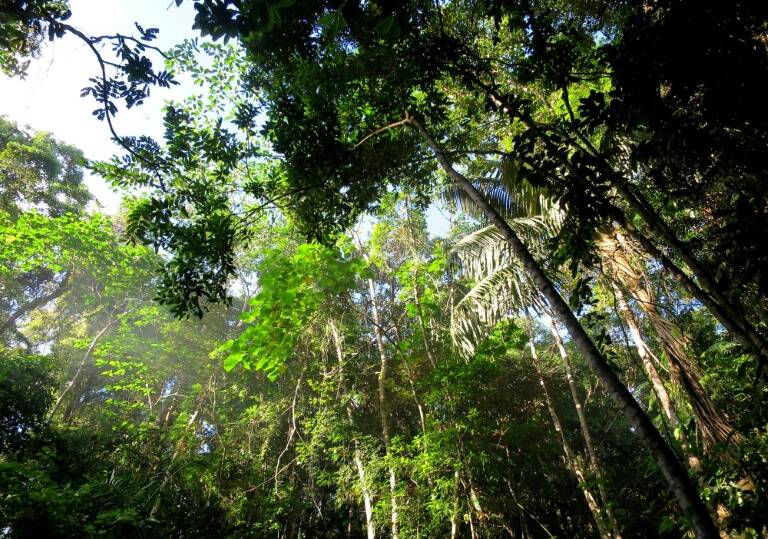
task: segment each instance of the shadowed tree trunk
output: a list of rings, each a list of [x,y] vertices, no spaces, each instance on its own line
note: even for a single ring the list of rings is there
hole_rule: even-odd
[[[567,329],[577,348],[642,441],[652,454],[676,498],[683,512],[688,518],[698,538],[718,538],[717,531],[695,487],[672,450],[626,387],[615,374],[539,264],[507,223],[466,177],[456,171],[440,147],[416,118],[408,116],[407,120],[418,132],[431,149],[446,174],[460,186],[504,237],[513,253],[521,263],[558,318]]]
[[[543,377],[532,335],[529,342],[532,359],[552,422],[561,442],[567,466],[572,470],[579,484],[587,485],[587,478],[581,459],[576,455],[566,437]],[[597,527],[601,538],[606,539],[611,537],[602,515],[599,503],[590,490],[584,486],[580,488]]]
[[[739,439],[729,421],[717,408],[699,382],[701,376],[697,364],[688,351],[688,339],[675,322],[663,318],[657,306],[655,297],[647,281],[628,259],[627,252],[628,246],[626,241],[619,233],[614,236],[602,234],[597,243],[607,269],[616,280],[624,285],[631,294],[652,325],[668,359],[670,372],[673,382],[684,390],[691,405],[705,448],[711,449],[718,443],[726,444]]]
[[[550,328],[565,369],[567,381],[579,422],[582,436],[585,444],[589,467],[596,480],[606,516],[612,530],[612,536],[617,539],[621,539],[621,532],[610,504],[599,456],[595,450],[587,420],[576,385],[570,360],[559,333],[554,318],[550,318]]]
[[[690,247],[681,241],[641,193],[620,173],[615,170],[603,157],[588,138],[584,137],[578,129],[573,129],[573,135],[567,142],[572,148],[591,155],[600,172],[631,209],[642,218],[648,228],[670,248],[689,269],[695,280],[688,275],[625,217],[622,210],[616,208],[616,217],[635,240],[639,242],[649,254],[660,261],[686,288],[692,296],[701,301],[724,326],[732,336],[750,351],[757,361],[757,374],[765,376],[764,367],[768,359],[768,341],[747,318],[744,306],[726,297],[720,284],[715,281],[712,270],[695,257]],[[532,132],[536,133],[554,156],[561,156],[562,164],[578,176],[579,172],[567,158],[567,152],[562,152],[530,115],[522,114],[491,86],[475,78],[474,83],[487,94],[492,103],[503,113],[514,120],[519,118]],[[564,104],[573,118],[566,94]]]
[[[663,412],[671,428],[678,429],[680,422],[678,414],[654,363],[649,347],[642,338],[637,322],[620,288],[615,283],[611,282],[617,301],[619,309],[627,323],[645,372],[658,398]],[[681,447],[687,459],[689,469],[695,473],[701,473],[703,469],[701,461],[692,451],[686,435],[683,431],[679,429],[679,434]]]

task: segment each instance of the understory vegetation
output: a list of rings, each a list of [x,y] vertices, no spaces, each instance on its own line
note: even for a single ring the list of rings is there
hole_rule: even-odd
[[[136,25],[137,34],[93,36],[71,24],[65,0],[0,1],[0,70],[20,78],[48,40],[77,39],[102,68],[81,92],[117,145],[114,159],[96,162],[51,135],[0,118],[0,537],[501,538],[766,537],[768,533],[768,241],[768,109],[763,105],[768,59],[768,4],[758,2],[535,0],[514,1],[197,0],[193,24],[201,37],[162,51],[153,44],[159,29]],[[178,79],[199,85],[200,91],[164,107],[165,139],[120,135],[119,109],[142,105],[154,87],[171,87]],[[97,212],[83,179],[86,171],[106,179],[123,198],[116,216]]]

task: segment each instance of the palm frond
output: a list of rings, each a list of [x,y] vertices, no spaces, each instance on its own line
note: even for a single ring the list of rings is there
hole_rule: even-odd
[[[454,307],[451,317],[451,334],[454,344],[463,356],[469,357],[474,353],[476,345],[488,337],[497,324],[525,306],[537,302],[537,292],[522,268],[516,264],[494,272],[476,283]]]
[[[537,290],[513,253],[508,243],[495,226],[485,226],[468,234],[457,242],[448,254],[459,264],[463,277],[475,283],[453,309],[451,319],[451,334],[453,342],[462,355],[470,357],[479,343],[488,337],[498,323],[522,309],[539,305],[540,299]],[[505,156],[500,160],[494,161],[486,159],[475,160],[467,166],[470,172],[484,174],[478,179],[473,180],[474,185],[501,215],[534,256],[539,258],[545,255],[547,242],[558,234],[564,221],[564,213],[545,191],[530,184],[524,177],[525,172],[515,162],[511,156]],[[473,216],[482,216],[480,210],[464,191],[450,185],[444,192],[443,197]]]
[[[533,185],[525,179],[525,169],[511,156],[504,156],[499,160],[477,159],[470,162],[467,168],[473,177],[472,182],[475,187],[506,220],[537,216],[550,222],[553,227],[559,227],[563,220],[563,211],[544,189]],[[452,183],[445,186],[441,194],[443,200],[451,206],[455,207],[476,218],[484,218],[483,212],[462,189]]]

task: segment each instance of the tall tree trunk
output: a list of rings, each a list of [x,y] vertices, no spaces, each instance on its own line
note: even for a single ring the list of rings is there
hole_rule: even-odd
[[[685,470],[669,446],[629,391],[616,375],[543,270],[511,228],[467,178],[455,170],[440,147],[417,120],[409,116],[409,123],[414,126],[433,151],[440,165],[449,177],[459,185],[497,228],[507,242],[512,252],[521,263],[558,318],[565,326],[578,349],[616,404],[621,409],[629,423],[652,454],[697,536],[701,538],[716,538],[718,534],[705,506]]]
[[[454,474],[453,501],[453,505],[451,515],[451,539],[456,539],[457,537],[459,526],[459,471],[455,469]]]
[[[626,230],[654,257],[670,269],[695,298],[702,302],[737,340],[750,351],[757,361],[757,372],[761,372],[768,359],[768,340],[758,331],[745,314],[747,310],[737,300],[729,299],[722,293],[723,287],[715,281],[712,270],[695,257],[689,246],[682,242],[640,191],[636,189],[622,174],[616,171],[594,146],[578,129],[574,129],[577,140],[572,138],[569,142],[574,148],[592,154],[600,172],[610,183],[626,204],[640,216],[651,231],[658,237],[683,261],[695,278],[696,282],[667,257],[616,208],[622,215],[617,216]],[[539,135],[544,144],[554,151],[554,155],[564,155],[529,115],[521,115],[520,119],[533,131]],[[480,86],[486,91],[493,102],[501,111],[515,118],[514,108],[507,105],[507,101],[492,88],[480,82]],[[562,164],[578,175],[571,162],[564,158]],[[565,105],[570,107],[566,94]]]
[[[403,365],[405,369],[414,402],[416,406],[419,419],[419,424],[422,434],[426,434],[426,415],[416,390],[416,385],[410,365],[405,354],[400,353],[398,346],[396,344],[395,348],[402,361]],[[396,342],[398,343],[402,342],[397,324],[393,324],[393,329],[395,334]]]
[[[739,439],[729,421],[716,407],[699,382],[700,376],[698,366],[688,351],[687,339],[681,329],[673,322],[664,318],[658,310],[655,298],[646,279],[641,279],[641,272],[637,271],[627,257],[628,244],[619,233],[614,236],[602,234],[597,243],[607,267],[616,280],[622,283],[637,301],[640,308],[646,315],[653,326],[667,357],[673,382],[683,389],[692,407],[705,447],[710,449],[718,443],[726,444]]]
[[[537,373],[547,407],[555,429],[560,438],[567,466],[569,467],[576,477],[579,484],[583,485],[587,485],[587,478],[581,460],[575,453],[567,440],[558,416],[543,377],[536,349],[533,340],[533,336],[530,337],[529,343],[533,364]],[[582,486],[581,490],[590,511],[596,524],[601,538],[606,539],[611,537],[601,512],[600,507],[596,499],[590,490],[586,486]]]
[[[690,270],[697,280],[700,288],[714,300],[721,310],[724,318],[732,320],[734,324],[729,324],[733,331],[735,337],[741,341],[760,358],[763,364],[768,358],[768,342],[747,319],[744,307],[738,307],[721,292],[722,287],[713,279],[711,270],[695,257],[688,246],[682,242],[655,211],[642,194],[632,188],[620,174],[612,174],[612,183],[619,193],[642,218],[651,230],[665,241],[668,245]]]
[[[572,138],[568,141],[574,148],[584,151],[594,157],[600,171],[626,204],[640,216],[652,232],[662,240],[687,265],[697,282],[692,279],[626,219],[620,209],[615,210],[622,214],[616,216],[630,233],[651,255],[663,263],[689,291],[695,297],[701,301],[718,319],[735,339],[748,349],[757,360],[757,374],[764,373],[763,368],[768,360],[768,339],[758,332],[746,315],[746,308],[725,297],[719,284],[715,282],[712,271],[694,256],[689,246],[680,240],[642,194],[633,187],[622,174],[615,171],[588,139],[575,129],[576,135],[583,145]],[[509,105],[508,101],[490,86],[475,79],[476,84],[485,91],[495,106],[513,119],[517,118],[517,108]],[[558,155],[562,154],[550,138],[530,116],[520,115],[520,119],[534,132],[539,135],[544,144]],[[578,175],[578,170],[564,157],[562,163]]]
[[[375,528],[372,510],[373,505],[372,498],[367,481],[361,452],[357,438],[353,436],[353,458],[358,477],[363,498],[363,502],[365,514],[367,539],[375,539]],[[344,360],[342,342],[341,336],[335,322],[331,320],[330,327],[334,342],[339,366],[339,385],[343,384],[343,372]],[[350,427],[354,428],[354,423],[351,403],[346,406]]]
[[[374,283],[372,279],[368,279],[373,325],[373,330],[377,349],[380,359],[380,369],[378,379],[378,389],[379,405],[382,433],[386,455],[390,456],[390,444],[391,440],[390,431],[389,413],[386,387],[388,371],[388,360],[383,342],[381,321],[379,315],[377,297]],[[394,468],[390,464],[389,471],[389,479],[391,503],[391,531],[392,539],[398,539],[398,508],[396,494],[396,474]]]
[[[585,446],[590,469],[596,480],[606,516],[612,530],[612,536],[617,539],[621,539],[621,532],[610,504],[602,468],[599,457],[594,447],[586,416],[576,385],[570,360],[559,333],[557,329],[555,319],[550,317],[550,328],[565,369],[567,381],[579,422],[582,436]]]
[[[632,311],[627,303],[623,293],[620,288],[615,282],[611,281],[619,308],[628,326],[632,338],[646,374],[651,383],[667,421],[672,429],[678,429],[680,422],[678,414],[654,363],[649,347],[642,338],[639,327]],[[679,435],[681,447],[687,459],[689,469],[695,473],[701,473],[703,469],[701,461],[692,451],[685,432],[679,429]]]
[[[413,224],[411,220],[410,205],[410,201],[407,201],[406,208],[406,216],[408,223],[409,234],[411,241],[410,249],[417,268],[414,277],[414,300],[417,310],[418,325],[423,345],[428,359],[433,368],[436,368],[436,363],[426,326],[424,313],[419,291],[418,272],[418,266],[420,258],[416,248],[416,238],[413,229]]]
[[[419,293],[417,275],[415,276],[414,289],[414,300],[417,310],[418,325],[423,345],[428,359],[433,368],[436,368],[436,362],[426,327],[424,314]]]

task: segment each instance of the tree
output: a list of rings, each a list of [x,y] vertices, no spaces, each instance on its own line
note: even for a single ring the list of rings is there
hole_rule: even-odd
[[[66,19],[70,13],[67,0],[19,1],[13,1],[3,2],[0,12],[0,68],[6,75],[24,77],[31,58],[38,55],[43,41],[48,30],[48,18]]]
[[[0,200],[0,210],[8,214],[12,219],[16,219],[23,211],[34,209],[52,217],[59,217],[66,213],[79,213],[92,198],[83,182],[82,168],[84,161],[82,153],[73,147],[55,140],[50,134],[41,132],[32,134],[26,132],[13,123],[4,118],[0,118],[0,175],[3,179],[4,188]]]
[[[254,4],[223,11],[214,8],[230,5],[207,2],[198,4],[197,26],[214,35],[237,35],[244,28],[263,25],[263,33],[249,32],[245,44],[253,54],[253,82],[270,81],[258,88],[269,111],[264,130],[274,149],[284,155],[286,180],[294,192],[293,215],[321,234],[329,224],[345,226],[350,216],[376,199],[388,182],[405,185],[427,171],[404,166],[418,157],[419,139],[430,148],[446,175],[467,191],[503,235],[553,309],[566,326],[585,357],[652,450],[685,511],[700,535],[710,535],[714,532],[704,507],[681,466],[628,390],[623,386],[533,257],[491,205],[484,201],[471,183],[454,169],[441,146],[424,126],[455,132],[448,113],[448,89],[436,83],[439,74],[449,75],[471,92],[480,92],[497,107],[502,115],[518,119],[528,129],[516,137],[515,144],[532,146],[531,158],[543,166],[536,172],[556,176],[558,181],[574,179],[586,187],[587,200],[575,200],[573,188],[557,194],[583,232],[612,210],[597,194],[615,187],[631,208],[638,209],[637,199],[623,177],[611,172],[600,178],[609,165],[592,151],[591,142],[580,133],[580,163],[566,155],[570,141],[552,133],[555,126],[535,121],[530,101],[525,96],[513,104],[496,84],[488,81],[488,65],[467,35],[446,33],[441,11],[435,11],[433,5],[400,5],[390,14],[378,4],[364,7],[353,4],[339,11],[319,3],[284,6],[287,17],[295,23],[287,34],[279,14],[281,7],[267,10],[266,20]],[[568,77],[552,71],[544,49],[529,67],[546,84],[564,85],[566,107],[573,119],[567,96]],[[586,62],[578,46],[586,48],[587,22],[582,28],[573,28],[571,49],[561,52],[559,59],[572,53],[572,64]],[[225,246],[221,251],[213,251],[220,274],[214,277],[213,297],[221,296],[221,287],[214,284],[228,274]],[[310,207],[304,190],[317,187],[320,179],[326,199],[319,203],[314,196]],[[145,224],[164,206],[163,196],[146,206]],[[418,139],[403,131],[386,139],[378,135],[405,126],[413,127]],[[536,44],[540,14],[529,13]],[[404,54],[392,55],[381,46],[383,41],[401,49]],[[551,152],[549,158],[532,147],[538,139]],[[173,302],[184,305],[186,292],[181,288]],[[233,224],[224,228],[227,242],[234,238]],[[347,24],[329,25],[334,16]],[[321,30],[317,38],[311,36],[318,26]],[[396,119],[404,108],[405,118]],[[382,159],[391,164],[381,168]],[[566,30],[551,28],[554,34]],[[652,212],[640,212],[646,219]]]
[[[337,535],[336,521],[368,535],[389,528],[395,535],[529,533],[526,526],[570,536],[591,533],[589,514],[573,498],[579,486],[567,469],[598,469],[574,374],[578,369],[557,380],[545,362],[569,357],[565,346],[575,347],[602,384],[600,411],[607,416],[609,395],[628,421],[602,453],[644,460],[624,444],[627,428],[646,443],[698,536],[716,533],[699,495],[671,449],[675,435],[662,436],[663,421],[652,422],[653,402],[627,347],[611,341],[624,327],[595,296],[603,293],[596,240],[609,223],[645,252],[641,265],[654,270],[654,285],[627,287],[696,319],[699,301],[743,347],[717,356],[715,371],[744,351],[757,359],[758,371],[768,352],[760,328],[762,308],[743,305],[740,287],[759,297],[759,280],[731,279],[713,257],[731,225],[744,228],[742,216],[759,215],[761,195],[748,156],[762,141],[740,108],[723,103],[720,81],[661,56],[682,25],[702,20],[680,15],[687,4],[661,4],[646,11],[641,4],[564,2],[311,2],[204,0],[197,3],[196,28],[216,38],[238,38],[246,51],[206,44],[214,68],[195,66],[193,42],[174,50],[174,66],[216,86],[216,94],[167,107],[165,143],[118,137],[111,122],[120,98],[137,105],[146,95],[143,85],[169,83],[168,75],[154,73],[143,54],[156,31],[138,28],[142,38],[113,37],[126,62],[113,77],[95,45],[100,41],[23,3],[10,12],[17,20],[50,25],[53,36],[71,33],[86,42],[104,69],[89,90],[128,156],[94,166],[117,185],[142,191],[129,210],[128,235],[162,253],[159,297],[177,316],[198,315],[239,294],[230,281],[239,278],[251,306],[238,336],[222,349],[227,374],[177,368],[152,376],[136,338],[140,323],[111,292],[78,330],[64,421],[111,425],[116,431],[145,430],[132,448],[153,463],[149,469],[126,455],[118,469],[134,469],[154,485],[147,516],[202,531],[204,523],[182,524],[173,499],[208,508],[232,529],[255,522],[259,533]],[[373,267],[363,272],[349,241],[339,236],[365,211],[392,212],[391,197],[407,192],[409,212],[425,208],[434,184],[441,180],[459,190],[519,266],[512,273],[518,283],[532,284],[519,299],[547,305],[568,330],[570,340],[540,351],[542,386],[560,388],[545,399],[561,434],[551,436],[540,395],[527,395],[499,405],[518,379],[536,381],[537,375],[514,360],[525,356],[518,327],[484,328],[467,364],[451,348],[446,327],[456,285],[436,254],[434,269],[414,227],[389,217],[368,251]],[[695,406],[702,429],[719,423],[712,400],[694,383],[697,336],[678,336],[658,309],[645,311],[657,341],[641,350],[664,350]],[[761,65],[759,10],[740,4],[723,10],[723,25],[712,25],[701,50],[743,52],[758,69]],[[277,207],[301,233],[321,242],[299,245],[291,241],[240,266],[246,253],[279,218]],[[567,464],[537,462],[544,475],[527,475],[514,465],[513,453],[531,465],[526,437],[504,430],[512,417],[550,459],[565,451]],[[560,210],[556,232],[542,219],[530,235],[505,212],[514,205],[540,208],[554,203]],[[716,216],[733,190],[729,167],[745,173],[741,215]],[[15,317],[23,325],[11,345],[35,335],[27,312],[46,318],[32,305]],[[751,238],[746,249],[731,249],[732,259],[759,265],[760,249]],[[48,244],[37,240],[28,252],[15,239],[6,250],[18,274],[20,258]],[[489,157],[496,157],[503,188],[475,175],[487,171]],[[537,502],[520,474],[558,493]],[[687,184],[700,183],[678,208],[670,186]],[[487,310],[489,323],[509,315],[509,304],[500,299]],[[566,279],[552,279],[568,266],[574,279],[570,306],[564,299]],[[582,431],[586,461],[576,453],[567,426]],[[742,455],[760,456],[760,435],[745,439]],[[632,72],[644,65],[651,81],[634,92]],[[673,511],[666,497],[641,493],[663,513]],[[634,35],[651,35],[650,65]],[[609,472],[600,486],[582,485],[584,492],[611,492]],[[710,138],[704,125],[722,120],[725,130]],[[205,471],[205,496],[194,481],[196,466]],[[678,144],[677,131],[692,136],[696,147]],[[699,242],[680,222],[708,233]],[[9,221],[9,232],[36,238]],[[129,301],[131,309],[142,306],[143,294]],[[619,373],[613,350],[625,355]],[[252,387],[270,397],[253,401]],[[256,436],[260,466],[252,466]],[[680,287],[654,269],[669,271]],[[149,387],[160,384],[154,401]]]

